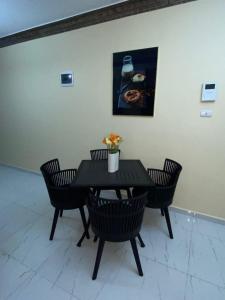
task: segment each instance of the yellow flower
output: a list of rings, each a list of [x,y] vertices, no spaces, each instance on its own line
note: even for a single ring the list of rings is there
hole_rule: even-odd
[[[110,138],[106,137],[106,144],[109,145],[113,144],[113,142]]]

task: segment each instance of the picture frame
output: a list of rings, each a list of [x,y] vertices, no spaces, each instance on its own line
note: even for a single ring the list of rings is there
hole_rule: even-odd
[[[149,48],[113,53],[113,115],[126,115],[149,116],[154,116],[154,103],[155,99],[156,77],[157,69],[158,47]]]

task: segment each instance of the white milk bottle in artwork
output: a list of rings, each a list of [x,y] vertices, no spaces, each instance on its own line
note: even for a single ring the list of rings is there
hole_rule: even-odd
[[[134,69],[132,61],[132,56],[128,55],[123,57],[123,64],[121,72],[122,77],[125,79],[130,79],[132,77]]]

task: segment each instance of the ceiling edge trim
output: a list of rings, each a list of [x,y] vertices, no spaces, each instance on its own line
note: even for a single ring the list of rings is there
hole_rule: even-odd
[[[89,12],[71,17],[58,21],[37,27],[21,32],[8,36],[0,38],[0,48],[28,41],[35,39],[49,36],[93,25],[117,19],[159,9],[169,7],[174,5],[183,4],[189,2],[196,1],[198,0],[129,0],[129,1],[109,6]]]

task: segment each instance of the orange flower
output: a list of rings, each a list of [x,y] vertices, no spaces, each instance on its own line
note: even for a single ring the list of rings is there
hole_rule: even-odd
[[[112,133],[109,135],[109,138],[113,144],[118,144],[121,140],[121,138],[118,134]]]
[[[102,143],[106,144],[109,148],[118,148],[119,144],[122,140],[122,139],[119,135],[114,133],[110,133],[109,136],[105,137],[102,141]]]

